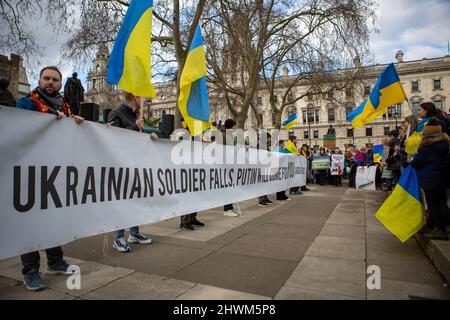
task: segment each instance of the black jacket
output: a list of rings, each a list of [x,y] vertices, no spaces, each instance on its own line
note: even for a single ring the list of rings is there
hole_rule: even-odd
[[[450,164],[449,145],[444,141],[440,141],[430,145],[420,147],[411,164],[418,174],[421,183],[421,187],[426,190],[440,190],[450,188]]]
[[[119,107],[114,108],[110,113],[108,117],[108,123],[113,126],[132,130],[139,131],[139,129],[136,125],[136,121],[138,117],[138,113],[133,111],[126,103],[122,103]]]

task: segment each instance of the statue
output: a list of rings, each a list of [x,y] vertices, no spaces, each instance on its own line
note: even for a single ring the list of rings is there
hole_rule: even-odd
[[[15,107],[16,103],[16,100],[14,96],[8,88],[9,84],[9,80],[5,78],[0,78],[0,105],[10,106],[11,107]]]
[[[80,109],[80,103],[84,101],[84,89],[80,81],[77,77],[77,73],[75,71],[72,75],[72,78],[68,78],[66,84],[64,88],[64,98],[68,103],[71,109],[72,114],[79,115]]]
[[[332,126],[331,124],[329,128],[328,127],[327,135],[336,135],[336,131],[335,130]]]

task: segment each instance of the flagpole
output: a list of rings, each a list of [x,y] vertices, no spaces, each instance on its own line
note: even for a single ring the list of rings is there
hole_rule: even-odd
[[[144,105],[144,103],[145,97],[139,97],[141,98],[140,101],[140,105],[139,118],[142,119],[143,119]],[[144,129],[140,129],[141,133],[143,130]]]

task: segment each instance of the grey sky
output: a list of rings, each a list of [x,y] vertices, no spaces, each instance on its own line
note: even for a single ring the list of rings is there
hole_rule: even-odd
[[[370,41],[375,63],[386,63],[394,61],[395,52],[400,49],[405,52],[404,60],[413,60],[443,56],[447,54],[447,42],[450,38],[450,0],[377,0],[380,18],[378,23],[380,31],[378,34],[372,34]],[[84,85],[89,66],[74,66],[61,60],[62,53],[61,46],[68,36],[64,34],[56,34],[48,31],[50,29],[37,21],[32,21],[33,31],[39,43],[45,47],[40,58],[41,66],[57,64],[61,69],[65,80],[73,71],[77,71]],[[38,83],[36,74],[39,69],[38,65],[33,75],[29,70],[29,80],[32,88]]]

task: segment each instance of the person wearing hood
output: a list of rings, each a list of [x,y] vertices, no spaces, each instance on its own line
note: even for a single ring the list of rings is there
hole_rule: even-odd
[[[448,211],[446,195],[446,189],[450,188],[450,159],[449,150],[450,140],[447,134],[443,133],[442,127],[440,121],[433,116],[425,126],[422,140],[417,153],[411,163],[414,169],[416,169],[421,186],[424,191],[430,215],[427,222],[427,226],[435,229],[431,232],[423,235],[430,239],[448,240],[448,236],[446,228],[449,224],[448,217]]]

